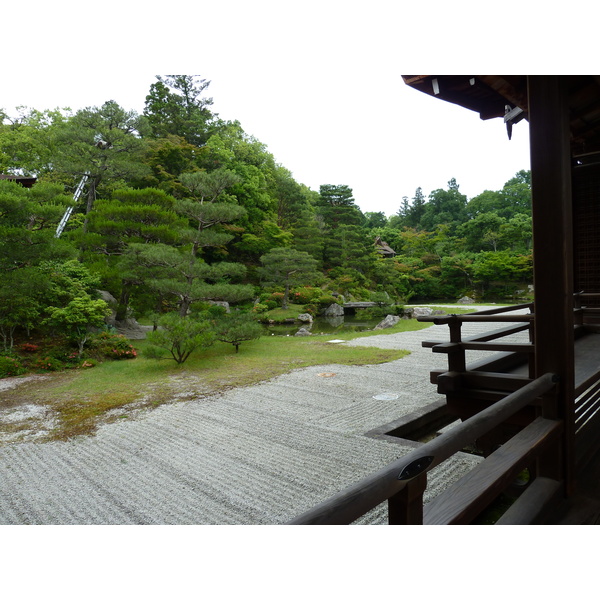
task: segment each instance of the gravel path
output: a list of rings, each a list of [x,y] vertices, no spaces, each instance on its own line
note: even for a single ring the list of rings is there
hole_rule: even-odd
[[[353,341],[349,344],[411,349],[411,355],[391,363],[361,367],[333,365],[301,369],[258,385],[238,389],[206,399],[165,405],[130,420],[102,426],[94,437],[83,437],[64,442],[11,444],[0,449],[0,524],[281,524],[412,449],[401,442],[369,438],[365,433],[441,398],[429,382],[429,370],[444,367],[445,357],[420,347],[422,339],[446,339],[447,329],[434,327],[424,331],[369,337]],[[432,471],[426,500],[471,469],[477,458],[461,454]],[[385,518],[383,506],[362,518],[361,523],[383,523]],[[374,399],[382,393],[398,399]]]

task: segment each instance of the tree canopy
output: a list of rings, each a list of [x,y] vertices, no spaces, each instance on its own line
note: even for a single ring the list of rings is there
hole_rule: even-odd
[[[250,311],[264,293],[283,293],[283,305],[290,304],[290,294],[307,297],[306,286],[324,295],[341,294],[360,301],[386,296],[394,301],[456,299],[468,293],[482,299],[513,296],[531,282],[531,199],[529,171],[520,171],[499,190],[486,190],[469,200],[455,179],[426,195],[419,186],[412,197],[400,197],[398,212],[390,217],[376,209],[362,213],[347,183],[325,183],[315,191],[295,180],[290,170],[277,162],[264,143],[245,132],[240,122],[220,120],[208,93],[210,82],[197,75],[159,75],[149,86],[142,115],[122,107],[114,100],[76,111],[21,108],[12,116],[0,112],[0,174],[33,176],[38,181],[30,188],[0,179],[0,327],[5,347],[11,347],[14,331],[58,327],[81,318],[91,324],[102,311],[94,290],[102,288],[117,298],[117,318],[150,316],[155,322],[167,314],[198,321],[210,302],[227,302],[244,313]],[[220,334],[229,341],[253,329],[229,316],[229,330]],[[173,335],[203,329],[172,319]],[[73,211],[61,236],[56,236],[57,225],[68,209]],[[74,206],[73,191],[82,178],[85,185],[81,201]],[[394,250],[384,256],[374,242],[378,238]],[[56,281],[63,281],[65,294],[57,292]]]

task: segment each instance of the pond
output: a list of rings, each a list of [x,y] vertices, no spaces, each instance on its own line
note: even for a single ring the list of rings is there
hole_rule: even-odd
[[[298,321],[291,323],[268,325],[263,325],[269,334],[284,336],[289,335],[294,335],[302,326],[313,334],[330,334],[348,332],[357,332],[371,330],[380,322],[384,319],[382,317],[366,318],[359,315],[347,315],[338,317],[315,317],[312,324]]]

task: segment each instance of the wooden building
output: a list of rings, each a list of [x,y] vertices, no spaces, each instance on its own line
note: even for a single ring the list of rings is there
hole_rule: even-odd
[[[36,183],[37,179],[36,177],[26,176],[9,175],[5,174],[0,174],[0,179],[8,180],[13,181],[22,185],[23,187],[30,188]]]
[[[397,254],[386,242],[382,240],[380,236],[377,236],[375,239],[374,245],[377,252],[385,258],[392,258]]]
[[[388,503],[389,524],[467,524],[473,522],[526,469],[530,481],[497,524],[569,523],[596,523],[600,517],[600,351],[600,76],[464,76],[406,75],[403,82],[414,89],[478,113],[481,119],[502,118],[510,138],[513,126],[529,126],[530,134],[535,297],[527,315],[498,310],[429,320],[449,327],[448,344],[430,343],[433,351],[448,354],[448,370],[432,373],[432,379],[462,423],[296,519],[292,523],[350,523],[384,501]],[[484,460],[454,486],[423,507],[423,494],[427,484],[427,472],[467,445],[478,440],[488,441]],[[460,326],[468,320],[496,323],[498,328],[479,338],[462,339]],[[493,350],[494,358],[466,365],[465,350]],[[519,331],[529,333],[527,343],[506,343],[502,338]]]

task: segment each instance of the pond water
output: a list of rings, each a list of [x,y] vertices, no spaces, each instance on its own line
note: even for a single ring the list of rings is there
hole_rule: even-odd
[[[346,332],[358,332],[373,329],[384,317],[369,318],[365,318],[358,315],[346,315],[339,317],[315,317],[312,324],[297,321],[289,324],[263,325],[269,334],[285,336],[288,335],[294,335],[302,326],[313,334],[330,334]]]

